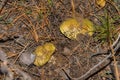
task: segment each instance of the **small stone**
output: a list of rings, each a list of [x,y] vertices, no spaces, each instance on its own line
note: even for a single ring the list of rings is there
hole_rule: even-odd
[[[33,63],[35,58],[35,55],[34,54],[26,53],[22,53],[22,55],[20,57],[20,62],[22,62],[24,64],[29,65]]]
[[[72,54],[70,49],[66,47],[64,47],[63,55],[70,56]]]

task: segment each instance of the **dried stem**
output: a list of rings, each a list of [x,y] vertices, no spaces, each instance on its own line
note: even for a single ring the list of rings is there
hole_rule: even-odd
[[[111,41],[110,43],[110,49],[112,54],[113,60],[113,65],[115,72],[115,76],[116,80],[120,80],[119,78],[119,74],[117,64],[115,54],[113,47],[111,45]]]
[[[72,15],[74,19],[75,17],[75,7],[74,2],[75,1],[71,0],[72,11]]]
[[[27,44],[19,54],[16,58],[14,62],[12,63],[15,64],[18,59],[28,46],[29,44],[28,42]]]
[[[0,10],[0,15],[2,11],[6,4],[7,4],[8,0],[5,0],[3,5],[1,9]]]

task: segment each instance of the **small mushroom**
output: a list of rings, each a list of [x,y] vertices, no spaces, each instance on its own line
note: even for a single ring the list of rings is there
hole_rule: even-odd
[[[70,39],[75,40],[77,40],[77,36],[80,34],[86,35],[87,34],[90,36],[94,35],[93,34],[94,29],[93,24],[90,20],[86,19],[83,19],[79,20],[76,18],[71,18],[66,20],[60,25],[60,29],[61,33],[62,33],[67,37]]]
[[[34,53],[36,56],[34,63],[36,66],[42,66],[48,62],[52,55],[55,51],[55,46],[51,43],[45,43],[44,45],[40,46],[39,46],[35,49]]]

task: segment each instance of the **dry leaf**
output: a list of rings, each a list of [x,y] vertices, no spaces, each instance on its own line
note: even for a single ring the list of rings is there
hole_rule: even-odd
[[[36,30],[34,29],[31,31],[34,38],[37,43],[39,41],[39,37]]]
[[[7,52],[6,55],[7,53],[7,58],[10,58],[15,56],[19,54],[12,52]]]

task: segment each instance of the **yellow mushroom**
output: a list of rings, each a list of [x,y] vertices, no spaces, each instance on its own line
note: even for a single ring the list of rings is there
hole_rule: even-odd
[[[64,35],[70,39],[75,40],[77,39],[77,35],[80,34],[84,34],[82,35],[89,34],[87,35],[92,36],[93,32],[94,29],[93,24],[90,20],[86,19],[81,19],[83,20],[79,21],[78,20],[74,18],[72,18],[65,20],[60,26],[60,30]]]
[[[77,33],[78,35],[80,31],[79,26],[80,26],[79,22],[75,19],[71,18],[72,19],[68,19],[61,24],[60,27],[60,31],[67,37],[71,39],[76,39],[77,35]]]
[[[84,34],[89,34],[87,35],[92,36],[94,32],[94,28],[93,24],[90,20],[86,19],[83,19],[82,24],[82,28],[80,32],[80,33],[86,35]]]
[[[42,66],[48,62],[52,55],[55,51],[55,46],[51,43],[45,43],[44,45],[40,46],[37,47],[34,53],[36,56],[34,63],[36,66]]]
[[[106,0],[96,0],[96,4],[100,6],[100,7],[104,7],[106,3]]]

